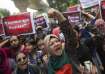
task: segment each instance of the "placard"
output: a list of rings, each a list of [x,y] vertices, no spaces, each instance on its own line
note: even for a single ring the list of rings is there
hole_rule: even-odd
[[[39,16],[35,18],[34,17],[34,21],[35,27],[40,26],[44,27],[42,28],[47,28],[48,27],[47,22],[44,16]]]
[[[23,35],[27,34],[34,33],[33,22],[32,23],[33,20],[30,13],[22,13],[22,14],[10,16],[4,18],[3,21],[4,19],[4,24],[5,34],[8,36],[14,35],[18,35],[23,34],[21,35],[25,34]]]
[[[99,0],[80,0],[80,1],[82,8],[88,8],[99,4]]]

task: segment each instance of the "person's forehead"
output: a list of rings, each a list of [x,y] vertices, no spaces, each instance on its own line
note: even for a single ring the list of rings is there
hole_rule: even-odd
[[[38,43],[39,44],[44,43],[44,41],[43,40],[39,40]]]
[[[54,37],[49,39],[51,40],[49,42],[55,41],[56,40],[60,40],[58,38]]]
[[[26,41],[25,45],[31,45],[31,43],[27,42]]]
[[[13,36],[9,39],[11,40],[18,39],[18,37],[17,36]]]
[[[25,54],[21,53],[20,52],[17,56],[17,58],[19,58],[25,56]]]

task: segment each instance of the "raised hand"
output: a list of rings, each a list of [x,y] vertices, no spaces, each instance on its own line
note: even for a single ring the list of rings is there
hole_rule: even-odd
[[[61,12],[55,9],[52,8],[48,10],[48,16],[51,18],[57,19],[59,22],[62,22],[66,20],[66,19]]]

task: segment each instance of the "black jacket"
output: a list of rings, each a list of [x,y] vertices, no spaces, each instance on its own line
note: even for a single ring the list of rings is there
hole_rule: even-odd
[[[65,37],[65,51],[70,58],[71,61],[73,66],[73,74],[79,74],[78,70],[77,66],[78,68],[78,66],[74,60],[72,59],[76,57],[74,56],[78,54],[76,52],[77,40],[75,32],[72,27],[68,20],[65,21],[59,24],[60,28],[63,33]]]
[[[17,68],[13,74],[40,74],[40,71],[38,67],[33,65],[32,67],[32,65],[28,65],[28,68],[24,70],[22,70],[18,68]]]

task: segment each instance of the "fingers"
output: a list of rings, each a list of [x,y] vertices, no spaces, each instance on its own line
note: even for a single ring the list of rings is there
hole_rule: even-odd
[[[60,22],[62,22],[66,20],[66,19],[61,12],[55,9],[52,8],[48,10],[48,16],[51,18],[53,18],[59,21]]]
[[[52,8],[48,10],[48,15],[50,18],[54,18],[56,11],[56,10]]]

